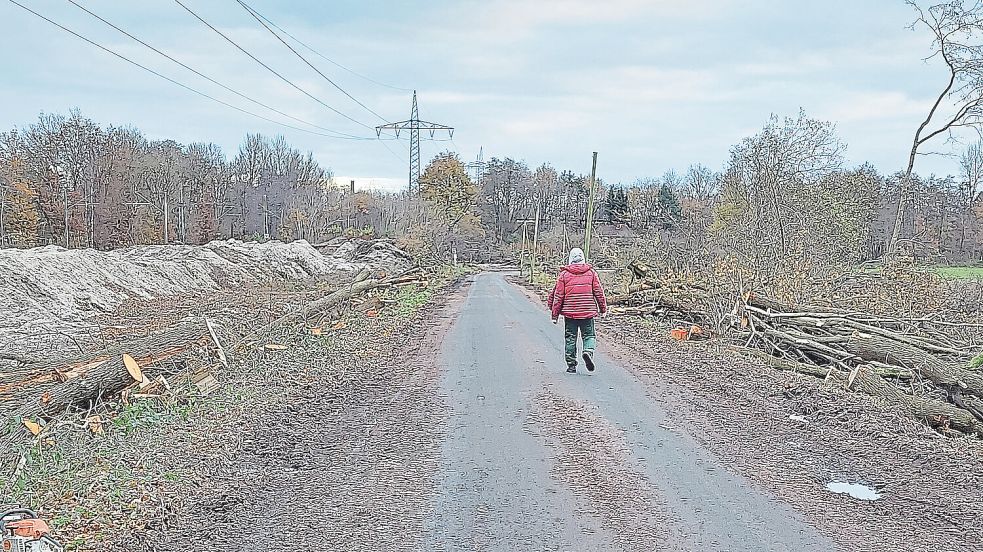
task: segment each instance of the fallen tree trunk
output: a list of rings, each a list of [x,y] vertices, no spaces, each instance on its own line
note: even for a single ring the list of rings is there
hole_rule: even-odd
[[[983,374],[967,370],[958,366],[952,366],[935,356],[915,346],[878,336],[857,331],[852,333],[842,345],[849,352],[865,360],[872,360],[892,364],[899,364],[911,368],[937,385],[946,389],[956,388],[978,397],[983,397]]]
[[[738,352],[756,357],[763,361],[771,367],[779,370],[799,373],[821,378],[826,378],[833,374],[833,369],[812,364],[803,363],[777,357],[759,349],[756,349],[734,346],[733,349]]]
[[[389,284],[388,280],[373,279],[369,279],[354,283],[352,285],[338,290],[321,299],[312,302],[307,305],[301,310],[286,314],[275,320],[270,325],[275,326],[291,323],[304,319],[312,313],[318,313],[329,309],[360,294],[375,288]]]
[[[983,436],[983,425],[971,412],[944,402],[907,395],[897,388],[885,381],[868,366],[860,365],[851,373],[847,383],[847,389],[857,390],[869,395],[883,399],[889,403],[901,406],[917,418],[927,423],[934,428],[952,428],[964,433],[975,434]]]
[[[354,297],[376,288],[387,286],[397,286],[419,281],[419,274],[420,270],[418,267],[406,271],[401,274],[391,278],[381,279],[368,278],[368,273],[364,272],[358,275],[353,283],[337,290],[323,298],[305,305],[303,309],[288,313],[270,323],[270,327],[293,323],[303,320],[306,321],[310,315],[324,312],[345,302],[350,300]],[[246,337],[256,336],[255,332]]]
[[[908,412],[936,427],[949,427],[971,433],[979,433],[983,423],[983,373],[970,368],[977,341],[970,342],[946,329],[953,324],[939,319],[938,315],[919,317],[898,317],[859,310],[836,303],[829,305],[795,305],[755,292],[743,293],[730,298],[684,279],[657,279],[654,271],[643,262],[635,261],[627,265],[633,277],[624,293],[610,298],[613,312],[643,315],[665,312],[727,329],[732,340],[740,339],[744,347],[758,351],[775,367],[839,382],[859,366],[865,366],[857,383],[864,391],[902,405]],[[885,380],[925,380],[946,393],[948,401],[910,396]]]
[[[127,354],[134,358],[143,369],[165,360],[181,356],[212,343],[212,338],[204,319],[197,319],[159,333],[121,343],[100,352],[60,362],[52,362],[38,367],[35,376],[0,389],[0,402],[4,407],[0,412],[0,418],[45,416],[55,414],[75,405],[87,405],[103,396],[116,393],[136,383],[124,364],[122,355]]]
[[[813,312],[828,313],[838,315],[846,315],[851,312],[841,309],[827,307],[803,305],[797,306],[792,306],[762,294],[753,292],[749,292],[744,295],[744,303],[748,305],[776,313],[803,312]]]
[[[875,334],[885,338],[911,345],[932,353],[943,354],[966,359],[970,359],[970,354],[965,351],[944,345],[925,336],[908,334],[874,325],[870,323],[852,318],[847,315],[813,312],[774,312],[750,305],[745,305],[746,311],[768,319],[771,323],[795,327],[809,332],[823,331],[831,333],[849,334],[855,331],[871,334]]]

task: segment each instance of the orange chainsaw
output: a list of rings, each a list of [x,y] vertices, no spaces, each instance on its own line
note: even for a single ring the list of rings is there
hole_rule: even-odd
[[[50,529],[46,522],[38,518],[36,513],[28,509],[15,509],[0,513],[0,548],[4,552],[64,552],[64,547],[49,537]]]

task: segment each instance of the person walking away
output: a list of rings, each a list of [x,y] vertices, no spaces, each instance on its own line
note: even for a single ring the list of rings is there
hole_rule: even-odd
[[[579,332],[583,342],[583,359],[588,371],[594,371],[595,367],[593,360],[596,343],[594,319],[599,315],[606,316],[607,308],[606,298],[597,273],[590,264],[586,263],[583,251],[575,247],[569,254],[568,265],[562,268],[555,285],[548,298],[553,323],[557,325],[560,314],[564,317],[565,359],[568,373],[576,373],[577,365],[577,341]]]

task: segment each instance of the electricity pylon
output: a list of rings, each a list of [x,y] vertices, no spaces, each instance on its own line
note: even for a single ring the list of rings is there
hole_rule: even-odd
[[[420,151],[420,130],[429,131],[431,140],[437,131],[448,131],[449,138],[453,138],[454,128],[446,125],[419,120],[416,91],[414,89],[412,103],[411,116],[409,120],[385,124],[376,127],[377,136],[381,136],[383,130],[393,130],[398,139],[401,130],[410,130],[409,189],[410,194],[418,192],[419,188],[418,182],[421,170]]]
[[[465,166],[466,169],[475,171],[473,182],[480,188],[482,176],[487,163],[483,159],[483,147],[481,147],[475,161],[467,163]]]

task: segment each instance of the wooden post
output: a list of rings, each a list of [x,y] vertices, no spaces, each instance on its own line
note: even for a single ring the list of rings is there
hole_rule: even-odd
[[[168,199],[166,190],[163,195],[163,244],[168,245],[169,236],[168,227],[169,221],[168,216],[169,212]]]
[[[62,183],[62,187],[64,207],[64,234],[65,248],[68,249],[70,244],[69,239],[70,236],[69,231],[69,211],[68,188],[67,181]],[[58,173],[56,173],[56,179],[58,179]]]
[[[180,214],[180,239],[182,244],[187,244],[187,234],[186,230],[187,222],[187,210],[186,208],[187,200],[185,192],[187,182],[183,181],[180,187],[181,195],[179,216]]]
[[[563,228],[562,247],[560,253],[561,257],[566,254],[565,252],[569,251],[569,247],[568,230],[566,222],[563,223]]]
[[[535,272],[538,261],[538,243],[539,223],[542,200],[541,197],[537,203],[536,218],[534,225],[534,237],[532,253],[532,263],[530,269],[530,281],[534,283]]]
[[[593,152],[592,168],[588,200],[584,250],[585,262],[589,262],[593,217],[594,219],[594,201],[596,190],[596,174],[597,152]]]
[[[527,226],[524,222],[522,225],[523,230],[522,235],[522,243],[520,253],[520,277],[524,276],[525,260],[525,255],[527,235],[526,230]]]
[[[0,248],[5,247],[6,238],[4,214],[5,214],[6,186],[0,184]]]

